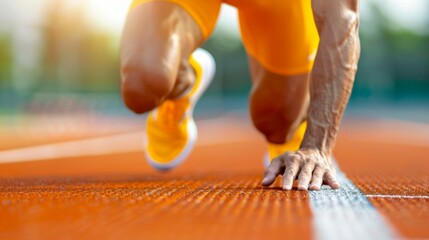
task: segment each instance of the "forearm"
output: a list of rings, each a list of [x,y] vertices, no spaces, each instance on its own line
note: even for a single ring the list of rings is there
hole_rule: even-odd
[[[326,0],[321,3],[320,0],[313,0],[313,8],[315,12],[315,18],[320,37],[320,42],[317,56],[311,76],[310,87],[311,102],[308,117],[308,127],[301,148],[316,148],[321,150],[325,155],[330,155],[334,147],[341,120],[352,90],[360,52],[360,46],[358,34],[358,26],[359,20],[358,16],[357,1],[335,0]],[[337,10],[334,13],[326,11],[326,9]]]

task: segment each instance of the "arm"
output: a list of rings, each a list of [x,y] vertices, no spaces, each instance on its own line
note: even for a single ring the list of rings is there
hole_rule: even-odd
[[[337,134],[341,119],[351,93],[357,67],[360,50],[358,31],[358,0],[313,0],[313,9],[316,25],[321,39],[317,56],[311,76],[310,85],[311,102],[308,119],[308,128],[301,147],[305,149],[310,148],[315,148],[320,150],[324,154],[330,156],[335,144]]]
[[[304,139],[299,150],[295,152],[288,152],[273,160],[267,170],[262,184],[267,186],[273,183],[277,175],[283,174],[283,188],[288,190],[292,188],[293,181],[298,177],[298,189],[303,190],[311,189],[318,190],[324,181],[333,188],[339,188],[334,169],[331,162],[331,156],[335,143],[340,123],[352,89],[360,52],[360,45],[358,33],[359,18],[358,9],[358,0],[312,0],[314,17],[320,38],[320,43],[310,81],[310,89],[311,101],[308,118],[308,125]]]

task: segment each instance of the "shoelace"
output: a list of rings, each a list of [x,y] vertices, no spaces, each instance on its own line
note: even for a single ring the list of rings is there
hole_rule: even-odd
[[[166,127],[175,127],[183,120],[186,109],[189,105],[189,99],[181,99],[179,100],[168,100],[163,103],[158,109],[157,121]]]

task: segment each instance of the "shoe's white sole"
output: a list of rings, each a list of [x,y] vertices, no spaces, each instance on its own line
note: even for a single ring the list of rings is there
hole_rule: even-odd
[[[197,49],[192,55],[195,60],[201,65],[202,71],[201,75],[202,80],[201,84],[194,94],[190,99],[190,105],[189,109],[185,113],[189,119],[187,123],[188,137],[188,141],[183,150],[176,158],[168,163],[160,163],[156,161],[145,151],[144,152],[147,161],[150,165],[158,170],[162,171],[166,171],[176,167],[182,163],[191,153],[195,145],[198,136],[198,132],[196,124],[193,118],[194,109],[198,101],[206,90],[212,81],[215,73],[215,62],[213,58],[210,53],[203,49]],[[148,139],[147,132],[145,132],[144,137],[144,148],[147,149]]]

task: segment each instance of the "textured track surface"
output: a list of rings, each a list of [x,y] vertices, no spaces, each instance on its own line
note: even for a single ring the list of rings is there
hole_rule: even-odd
[[[155,239],[159,238],[208,239],[260,239],[264,237],[271,239],[281,239],[283,234],[291,238],[311,239],[318,236],[313,225],[314,216],[312,212],[308,193],[299,191],[285,192],[276,187],[268,189],[261,188],[259,184],[263,169],[261,160],[265,150],[264,143],[260,136],[254,132],[246,120],[233,118],[216,120],[201,124],[199,144],[188,161],[175,171],[167,173],[157,173],[146,165],[140,150],[124,153],[85,157],[61,158],[54,160],[7,164],[0,164],[0,239],[49,239],[140,238]],[[404,237],[429,238],[429,231],[426,224],[429,219],[429,198],[401,198],[401,196],[429,196],[429,168],[429,147],[421,144],[428,140],[422,132],[420,137],[403,128],[399,129],[371,122],[362,126],[361,122],[344,124],[336,152],[339,164],[347,175],[370,200],[388,223]],[[104,128],[89,126],[79,130],[55,132],[47,136],[35,134],[30,138],[26,138],[23,130],[0,129],[0,150],[98,136],[103,136],[136,129],[134,123],[124,123]],[[403,144],[403,141],[391,142],[399,136],[403,140],[409,137],[420,144]],[[40,123],[39,128],[29,128],[44,131]]]
[[[1,221],[2,239],[11,239],[17,235],[22,237],[41,236],[54,239],[59,236],[71,239],[84,238],[88,239],[101,238],[131,239],[140,238],[200,239],[204,238],[219,239],[224,237],[237,238],[247,236],[251,239],[260,239],[264,237],[275,238],[279,233],[284,232],[291,236],[299,236],[307,240],[311,236],[310,213],[307,194],[303,192],[287,192],[261,189],[257,178],[250,176],[207,176],[201,177],[182,177],[166,178],[137,176],[122,178],[71,180],[62,181],[46,179],[37,184],[32,181],[9,182],[0,195],[3,200]]]
[[[340,160],[342,169],[362,192],[367,195],[370,201],[376,208],[405,238],[429,238],[429,228],[426,227],[429,220],[429,125],[420,124],[410,125],[399,122],[387,123],[370,122],[359,127],[350,128],[342,134],[337,150],[337,155]]]

